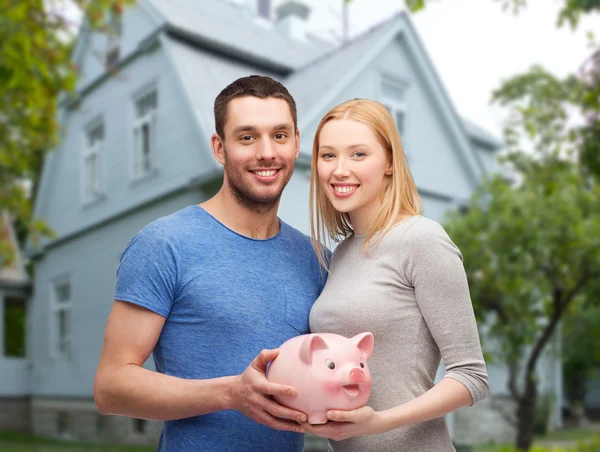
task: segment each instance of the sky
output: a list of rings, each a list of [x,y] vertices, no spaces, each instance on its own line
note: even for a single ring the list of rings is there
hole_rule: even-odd
[[[428,6],[423,10],[411,16],[417,30],[445,88],[459,113],[467,117],[486,129],[498,138],[502,136],[503,123],[507,116],[507,110],[490,104],[491,93],[505,79],[528,70],[534,64],[541,64],[556,75],[563,76],[577,71],[582,62],[591,54],[586,31],[595,30],[596,40],[600,40],[600,15],[597,14],[582,21],[575,33],[566,25],[560,29],[555,26],[558,12],[565,0],[528,0],[528,7],[515,16],[509,11],[504,12],[499,0],[429,0]],[[350,35],[355,37],[403,8],[404,0],[353,0],[349,8]],[[342,0],[303,0],[312,8],[308,26],[310,30],[322,33],[332,29],[339,35],[343,34],[341,20]],[[276,0],[276,6],[283,0]]]

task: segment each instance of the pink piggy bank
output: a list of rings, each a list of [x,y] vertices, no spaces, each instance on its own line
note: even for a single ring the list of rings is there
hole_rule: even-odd
[[[282,405],[304,412],[310,424],[322,424],[327,422],[327,411],[331,409],[346,410],[356,409],[366,405],[371,391],[371,376],[366,362],[371,355],[374,345],[374,338],[371,333],[365,332],[350,338],[335,334],[308,334],[295,337],[283,343],[279,348],[279,354],[272,362],[268,371],[268,378],[271,382],[293,386],[298,391],[296,396],[276,396],[275,400]]]

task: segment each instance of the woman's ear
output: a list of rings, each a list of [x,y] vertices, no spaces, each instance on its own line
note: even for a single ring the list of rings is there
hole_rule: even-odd
[[[389,163],[385,170],[384,174],[388,176],[391,176],[393,173],[393,166],[392,162],[389,162]]]

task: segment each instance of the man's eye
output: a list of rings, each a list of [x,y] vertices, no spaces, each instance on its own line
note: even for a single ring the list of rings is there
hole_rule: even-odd
[[[239,139],[241,140],[246,141],[248,141],[252,139],[252,136],[243,136]]]
[[[286,137],[285,134],[281,133],[277,134],[275,136],[276,139],[284,139]]]

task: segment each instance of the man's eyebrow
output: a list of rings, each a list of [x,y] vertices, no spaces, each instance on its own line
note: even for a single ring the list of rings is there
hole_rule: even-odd
[[[233,128],[235,129],[231,132],[235,135],[242,132],[253,132],[257,131],[256,127],[249,125],[243,125],[235,128]]]
[[[275,130],[291,130],[293,129],[293,125],[289,123],[282,123],[277,125],[272,129]]]

